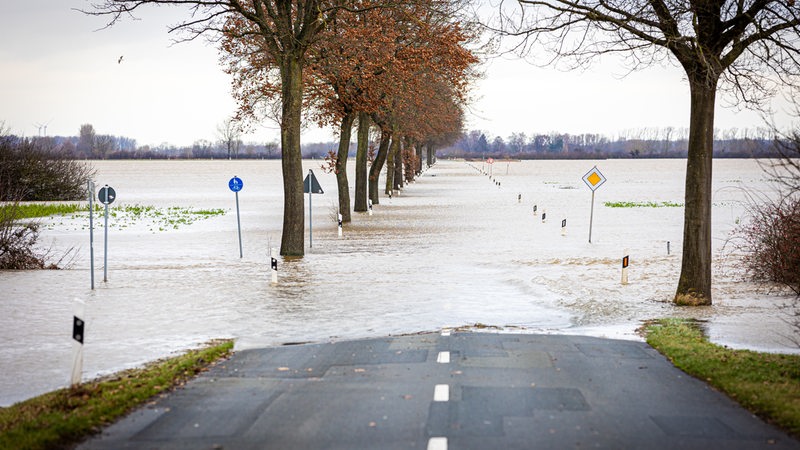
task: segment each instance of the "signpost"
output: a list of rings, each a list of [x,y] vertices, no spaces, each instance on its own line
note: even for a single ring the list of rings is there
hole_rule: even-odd
[[[88,192],[89,214],[90,247],[90,270],[91,288],[93,291],[95,286],[94,279],[94,262],[93,239],[93,203],[95,186],[93,181],[89,180],[88,183]]]
[[[238,235],[239,241],[240,259],[243,256],[242,247],[241,226],[240,221],[240,211],[239,206],[238,193],[243,187],[243,181],[235,175],[234,177],[229,180],[229,186],[230,190],[234,192],[236,200],[237,221]]]
[[[593,215],[594,202],[595,194],[595,190],[605,183],[606,179],[595,165],[591,170],[584,175],[582,179],[592,191],[591,210],[590,214],[589,235],[589,243],[591,243]]]
[[[114,202],[116,195],[115,190],[107,185],[105,185],[99,192],[98,197],[101,203],[105,204],[104,219],[104,276],[103,281],[107,282],[107,253],[108,246],[107,242],[108,234],[108,205]]]
[[[312,213],[312,194],[324,194],[324,193],[319,183],[312,170],[310,168],[307,176],[304,180],[304,193],[309,193],[309,237],[310,247],[313,247],[313,236]]]

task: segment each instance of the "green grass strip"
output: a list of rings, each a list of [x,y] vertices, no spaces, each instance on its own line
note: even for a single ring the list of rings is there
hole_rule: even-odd
[[[762,353],[746,350],[736,350],[710,343],[694,322],[682,319],[662,319],[645,325],[647,343],[666,356],[676,367],[693,376],[708,383],[728,395],[751,412],[796,436],[800,436],[800,355]]]
[[[229,355],[233,347],[233,341],[214,341],[204,348],[190,351],[179,356],[155,362],[143,368],[125,371],[112,376],[45,394],[5,408],[0,408],[0,448],[33,450],[37,449],[66,448],[99,431],[101,427],[110,424],[150,400],[153,396],[179,386],[206,369],[210,364]]]
[[[611,208],[628,208],[647,207],[651,208],[670,207],[682,207],[685,205],[682,203],[670,202],[669,201],[661,202],[654,202],[650,201],[648,202],[604,202],[604,206]]]
[[[88,206],[71,203],[21,203],[17,205],[9,204],[0,206],[0,215],[6,218],[6,212],[9,211],[14,214],[14,220],[43,217],[60,214],[62,215],[71,214],[81,211],[88,211]],[[96,210],[100,209],[98,206]]]

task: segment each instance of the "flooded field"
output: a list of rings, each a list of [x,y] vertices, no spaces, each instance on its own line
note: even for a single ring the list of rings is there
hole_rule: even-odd
[[[610,161],[496,161],[491,168],[494,181],[480,171],[491,169],[480,162],[441,161],[392,199],[382,198],[373,215],[355,214],[339,239],[335,222],[336,186],[334,177],[319,170],[320,162],[305,161],[306,169],[313,168],[326,194],[313,197],[313,245],[302,259],[279,260],[279,283],[270,284],[269,247],[279,247],[282,218],[282,185],[279,161],[129,161],[95,162],[98,188],[107,183],[117,191],[108,236],[108,282],[103,282],[103,221],[95,215],[95,290],[90,289],[88,215],[47,218],[41,242],[56,255],[74,247],[76,256],[67,271],[0,272],[0,406],[67,385],[71,366],[71,329],[74,304],[85,303],[86,329],[84,379],[140,364],[218,338],[236,338],[238,348],[286,343],[410,333],[481,324],[519,332],[585,334],[635,340],[642,320],[668,316],[693,317],[705,321],[710,338],[725,345],[773,351],[797,351],[780,305],[791,299],[743,281],[736,268],[736,257],[723,249],[731,229],[743,218],[745,190],[769,190],[758,163],[748,160],[716,160],[714,175],[714,306],[682,309],[670,304],[679,273],[683,210],[683,200],[685,160],[614,160]],[[225,214],[200,217],[191,223],[122,214],[132,207],[152,206],[160,214],[177,207],[193,210],[225,209]],[[580,178],[596,164],[608,180],[596,193],[591,244],[588,240],[591,192]],[[245,184],[239,195],[244,255],[239,258],[235,201],[227,181],[236,174]],[[622,254],[630,254],[629,285],[619,283]],[[606,202],[656,203],[662,207],[607,207]],[[566,235],[562,234],[562,220],[567,219]]]

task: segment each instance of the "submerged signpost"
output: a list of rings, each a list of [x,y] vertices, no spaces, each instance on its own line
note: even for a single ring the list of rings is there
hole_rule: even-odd
[[[595,190],[601,186],[606,180],[606,179],[595,165],[591,170],[584,175],[582,179],[592,191],[592,195],[590,215],[589,234],[589,243],[591,243],[592,232],[593,212],[594,206]]]
[[[103,281],[107,283],[107,274],[108,236],[108,219],[109,215],[108,210],[108,205],[114,202],[116,195],[115,190],[107,185],[105,185],[99,192],[98,197],[101,203],[105,204],[104,219],[104,274]]]
[[[243,187],[243,181],[235,175],[234,177],[229,180],[229,189],[235,193],[236,202],[237,222],[239,244],[240,258],[243,256],[242,247],[241,225],[240,222],[240,211],[239,206],[238,193]]]
[[[319,183],[312,170],[309,168],[308,174],[304,180],[304,193],[309,193],[309,247],[313,247],[313,236],[312,213],[312,194],[323,194],[324,192],[321,187]]]
[[[88,192],[89,214],[89,223],[90,245],[89,252],[90,250],[90,269],[91,289],[94,290],[95,286],[94,274],[94,270],[93,231],[93,202],[95,186],[94,182],[90,180],[88,183]]]

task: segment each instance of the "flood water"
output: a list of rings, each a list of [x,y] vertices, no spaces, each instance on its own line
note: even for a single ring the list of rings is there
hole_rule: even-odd
[[[110,210],[128,205],[226,210],[225,214],[173,228],[151,219],[136,221],[112,217],[109,224],[107,282],[103,281],[103,218],[95,216],[95,290],[90,289],[88,216],[47,218],[41,240],[56,256],[74,247],[74,259],[67,270],[0,272],[0,406],[68,385],[71,366],[71,332],[74,304],[85,303],[84,379],[138,365],[192,347],[214,338],[235,338],[237,348],[431,331],[442,328],[485,324],[519,332],[587,334],[634,340],[642,320],[670,316],[704,319],[710,338],[726,345],[772,351],[797,351],[781,305],[791,299],[743,281],[724,241],[743,214],[745,193],[770,189],[756,161],[716,160],[714,176],[714,307],[678,308],[670,303],[679,276],[683,207],[609,208],[603,202],[683,202],[685,160],[613,160],[605,161],[497,161],[490,167],[495,181],[480,172],[491,170],[482,162],[440,161],[392,199],[382,198],[373,215],[355,214],[339,239],[335,220],[336,190],[335,176],[321,172],[318,161],[305,161],[305,169],[313,169],[326,193],[313,197],[313,248],[309,248],[308,223],[305,258],[279,261],[279,283],[270,284],[269,246],[279,247],[282,218],[282,185],[279,161],[129,161],[95,162],[97,187],[109,183],[118,195]],[[592,193],[580,178],[596,164],[608,181],[596,191],[591,244],[588,237]],[[239,257],[235,197],[227,182],[234,174],[245,182],[239,195],[244,257]],[[622,254],[630,254],[629,285],[619,283]],[[562,220],[567,219],[566,235],[562,235]]]

